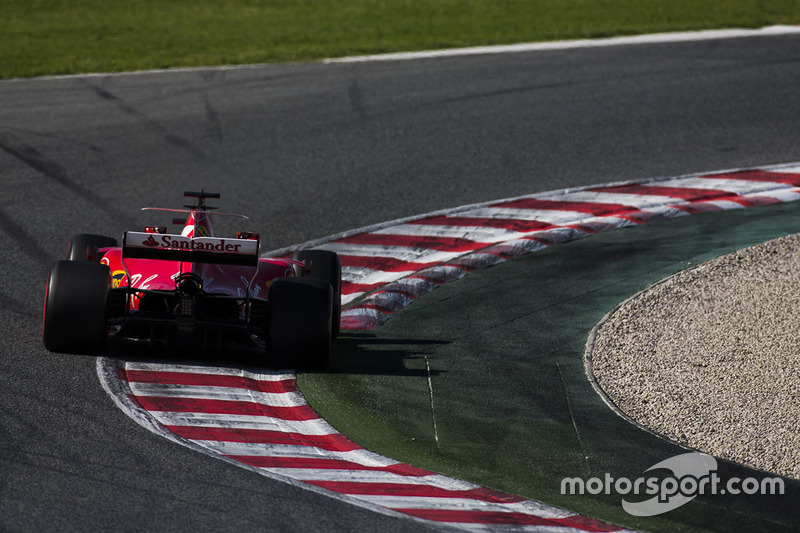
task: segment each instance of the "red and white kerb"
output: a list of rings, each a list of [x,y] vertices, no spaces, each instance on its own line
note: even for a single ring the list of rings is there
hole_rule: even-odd
[[[621,528],[567,511],[444,476],[387,458],[364,449],[340,434],[312,409],[298,390],[293,372],[249,372],[234,368],[128,362],[101,358],[98,367],[101,380],[117,403],[133,418],[149,429],[169,439],[238,464],[267,476],[324,493],[379,512],[455,526],[475,531],[501,531],[511,527],[513,531],[621,531]]]
[[[248,372],[241,369],[126,362],[104,358],[98,359],[98,373],[104,386],[122,409],[145,427],[172,440],[283,481],[322,492],[377,511],[475,531],[618,531],[617,527],[558,508],[506,494],[407,465],[365,450],[334,430],[305,401],[291,372]],[[328,249],[339,253],[343,266],[343,303],[355,303],[341,313],[343,329],[375,328],[418,296],[466,274],[554,244],[618,228],[691,214],[800,200],[800,163],[789,165],[640,182],[629,182],[544,193],[475,205],[389,223],[299,246]]]
[[[800,163],[782,166],[639,182],[631,182],[551,192],[486,203],[415,218],[363,232],[350,232],[347,236],[314,243],[314,247],[338,252],[343,265],[342,304],[355,302],[342,316],[342,329],[368,329],[376,327],[414,299],[442,284],[462,277],[469,273],[548,246],[606,231],[648,222],[699,213],[779,203],[800,199]]]

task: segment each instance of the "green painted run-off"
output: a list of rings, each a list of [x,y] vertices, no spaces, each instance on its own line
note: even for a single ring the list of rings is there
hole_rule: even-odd
[[[782,530],[800,525],[800,511],[795,509],[800,482],[787,480],[785,497],[710,497],[699,499],[665,515],[643,519],[632,517],[621,508],[619,495],[573,496],[559,494],[562,477],[641,477],[647,468],[684,450],[637,428],[613,413],[593,390],[584,372],[584,348],[589,332],[605,313],[646,286],[685,268],[738,249],[800,230],[800,202],[700,215],[615,231],[549,248],[469,276],[420,298],[376,331],[350,334],[337,341],[332,372],[299,375],[299,385],[313,407],[342,433],[368,449],[414,465],[628,526],[653,530]],[[720,477],[758,475],[751,470],[721,462]]]

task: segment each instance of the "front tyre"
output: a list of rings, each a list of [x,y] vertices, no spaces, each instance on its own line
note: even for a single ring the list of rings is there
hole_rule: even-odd
[[[99,248],[117,247],[117,243],[116,239],[106,236],[91,234],[78,234],[71,239],[68,246],[67,259],[73,261],[80,261],[99,262],[100,258],[97,252]]]
[[[297,261],[302,261],[306,264],[302,270],[302,277],[315,278],[326,280],[331,286],[333,290],[332,333],[332,340],[339,336],[341,319],[341,262],[337,254],[333,252],[324,250],[301,250],[293,253],[293,259]]]
[[[55,263],[49,273],[46,289],[43,322],[43,341],[46,348],[53,352],[76,353],[94,353],[106,348],[106,301],[109,289],[109,269],[106,265],[81,261],[62,260]]]
[[[269,294],[270,313],[269,334],[269,358],[279,366],[292,366],[303,369],[320,370],[327,368],[330,356],[333,292],[329,282],[320,279],[287,277],[277,279],[270,285]]]

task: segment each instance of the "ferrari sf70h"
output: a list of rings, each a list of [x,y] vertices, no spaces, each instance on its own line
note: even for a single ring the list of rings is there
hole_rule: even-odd
[[[341,297],[341,265],[337,254],[322,250],[300,250],[290,258],[261,258],[259,234],[238,232],[235,238],[219,237],[212,226],[212,216],[247,217],[213,212],[206,200],[219,198],[219,193],[187,192],[183,194],[197,202],[182,209],[147,208],[143,209],[183,213],[173,223],[182,225],[181,233],[168,233],[166,226],[147,226],[143,232],[124,232],[121,247],[115,238],[91,234],[76,235],[69,243],[67,259],[56,262],[50,270],[46,288],[42,337],[47,350],[72,353],[100,352],[112,343],[222,351],[241,348],[262,351],[267,361],[307,368],[324,368],[328,363],[331,341],[339,332]]]

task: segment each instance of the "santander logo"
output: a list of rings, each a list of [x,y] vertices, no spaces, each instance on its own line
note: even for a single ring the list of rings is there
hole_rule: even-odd
[[[125,247],[140,248],[147,248],[155,250],[176,250],[196,252],[227,253],[254,255],[258,254],[258,240],[228,239],[212,237],[193,238],[185,237],[180,235],[162,234],[155,235],[135,232],[126,232]]]

